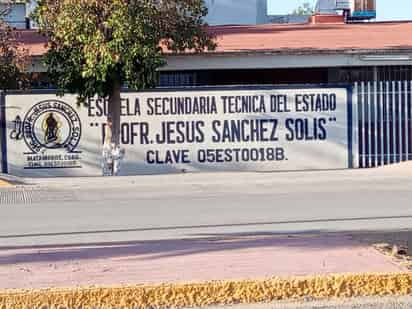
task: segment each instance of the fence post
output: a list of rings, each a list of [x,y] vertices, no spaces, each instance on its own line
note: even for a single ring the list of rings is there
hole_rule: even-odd
[[[385,92],[386,90],[386,96],[385,94],[386,100],[385,105],[386,109],[386,113],[385,117],[386,123],[385,128],[386,126],[386,150],[387,148],[386,154],[386,158],[385,165],[387,165],[391,163],[391,145],[390,140],[391,142],[391,137],[390,132],[391,134],[390,125],[390,82],[386,80]]]
[[[380,141],[380,157],[379,162],[380,160],[380,166],[384,166],[385,164],[385,143],[384,145],[385,137],[385,127],[384,129],[385,121],[385,116],[384,111],[385,113],[384,102],[384,92],[383,81],[380,81],[379,84],[379,92],[378,90],[379,96],[379,107],[380,113],[379,118],[380,128],[379,137],[378,137]]]
[[[405,145],[404,154],[404,160],[402,161],[408,161],[409,153],[409,141],[408,122],[408,98],[409,100],[408,91],[408,83],[405,79],[404,84],[404,93],[403,112],[403,122],[404,142],[404,147]]]
[[[360,138],[359,142],[361,146],[360,147],[360,167],[362,168],[366,168],[366,140],[365,136],[366,132],[365,126],[366,120],[365,105],[365,83],[363,80],[360,84],[360,93],[359,97],[360,111],[359,115],[360,119]]]
[[[373,87],[373,95],[371,107],[371,132],[372,148],[372,167],[379,167],[378,152],[378,144],[379,146],[378,137],[378,120],[379,122],[378,113],[378,102],[377,87],[377,83],[376,78],[372,85]]]
[[[366,140],[367,138],[367,154],[366,158],[367,162],[366,167],[369,168],[374,167],[373,164],[373,137],[372,133],[373,123],[373,116],[372,114],[373,110],[373,106],[372,97],[373,99],[372,90],[372,86],[370,80],[369,82],[368,80],[366,90],[367,88],[367,96],[366,94],[367,99],[366,103],[367,125],[367,132],[365,138]]]
[[[398,81],[397,102],[397,114],[396,119],[397,117],[397,126],[396,130],[398,134],[397,135],[397,163],[402,162],[402,155],[403,149],[402,142],[403,144],[402,131],[402,98],[403,100],[402,91],[402,82]],[[398,146],[399,143],[399,148]]]
[[[409,144],[408,151],[408,160],[412,160],[412,114],[411,116],[412,110],[412,79],[410,82],[409,92],[408,109],[407,115],[408,113],[408,146]]]
[[[347,123],[348,145],[348,167],[351,169],[355,168],[354,167],[354,149],[353,151],[354,140],[353,135],[354,137],[354,131],[353,100],[353,86],[351,86],[347,88],[347,115],[348,119]]]
[[[0,171],[2,173],[8,173],[7,154],[7,129],[6,118],[5,93],[2,91],[0,91],[0,164],[1,162]]]
[[[358,83],[356,81],[352,87],[352,140],[352,152],[353,168],[360,168],[359,159],[360,161],[359,154],[359,105],[358,94],[359,90]]]

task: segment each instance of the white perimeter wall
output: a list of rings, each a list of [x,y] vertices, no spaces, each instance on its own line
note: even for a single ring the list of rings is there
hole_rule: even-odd
[[[348,98],[346,88],[249,88],[239,89],[223,88],[219,90],[200,90],[167,92],[122,93],[122,145],[127,153],[121,169],[121,175],[207,171],[274,171],[320,169],[340,169],[349,167]],[[9,174],[21,176],[90,176],[101,175],[101,157],[103,133],[106,121],[102,101],[89,101],[89,107],[78,107],[74,96],[57,97],[52,94],[6,95],[7,146]],[[172,98],[183,98],[192,102],[193,109],[182,114],[167,114]],[[319,98],[334,98],[335,105],[329,108],[326,101],[319,102],[315,110],[305,110],[303,100],[304,95]],[[250,97],[256,104],[252,111],[238,111],[237,96]],[[195,103],[207,99],[209,103],[215,102],[215,108],[204,114],[196,112]],[[50,116],[55,119],[53,127],[48,125]],[[25,125],[16,127],[16,119]],[[240,130],[240,136],[235,138],[236,130]]]

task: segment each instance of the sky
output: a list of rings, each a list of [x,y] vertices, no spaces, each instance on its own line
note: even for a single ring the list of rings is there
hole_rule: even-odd
[[[377,0],[377,20],[412,20],[412,0]],[[290,13],[296,7],[305,0],[268,0],[269,3],[268,8],[270,14],[283,14]],[[316,3],[316,0],[308,0],[311,2]]]

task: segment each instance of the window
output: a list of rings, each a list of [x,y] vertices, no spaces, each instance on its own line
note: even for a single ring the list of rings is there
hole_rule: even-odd
[[[160,73],[159,82],[159,87],[184,87],[195,86],[196,84],[196,73],[194,72],[162,72]]]

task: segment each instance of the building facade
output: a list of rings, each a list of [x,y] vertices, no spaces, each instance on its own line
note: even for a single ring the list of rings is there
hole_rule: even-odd
[[[12,27],[18,29],[27,29],[29,26],[29,21],[27,17],[27,5],[25,1],[16,1],[11,4],[3,0],[0,0],[0,11],[6,9],[10,12],[5,16],[5,21]]]
[[[412,40],[409,34],[412,30],[412,22],[374,22],[370,23],[354,22],[346,23],[342,11],[347,7],[352,15],[355,9],[376,10],[375,1],[318,1],[318,15],[311,18],[312,22],[308,22],[306,17],[302,19],[289,18],[286,24],[273,23],[259,24],[268,20],[277,21],[283,19],[278,17],[274,19],[267,15],[267,0],[207,0],[206,4],[210,10],[206,20],[211,24],[210,30],[216,37],[217,47],[216,51],[199,54],[188,53],[183,54],[166,54],[167,65],[159,69],[158,87],[170,87],[273,84],[307,84],[312,83],[321,84],[352,83],[358,81],[400,80],[412,79]],[[29,71],[35,75],[33,88],[46,88],[53,87],[47,79],[46,69],[41,62],[42,55],[46,52],[45,39],[37,34],[35,30],[22,30],[20,38],[33,57],[33,61]],[[20,19],[24,16],[21,10]]]
[[[208,8],[209,12],[208,16],[206,17],[206,21],[211,25],[252,25],[265,23],[267,19],[267,0],[205,0],[205,3]]]

